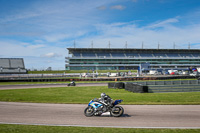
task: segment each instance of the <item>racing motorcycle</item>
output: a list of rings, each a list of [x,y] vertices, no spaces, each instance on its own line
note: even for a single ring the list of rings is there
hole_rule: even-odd
[[[69,83],[68,86],[76,86],[76,83],[73,81]]]
[[[119,106],[115,106],[118,104],[122,102],[124,100],[116,100],[110,104],[110,105],[100,101],[95,98],[96,99],[91,100],[88,105],[89,106],[85,108],[84,112],[85,116],[90,117],[96,115],[94,116],[99,116],[103,113],[108,112],[110,112],[110,115],[115,117],[119,117],[123,115],[124,111],[123,107]]]

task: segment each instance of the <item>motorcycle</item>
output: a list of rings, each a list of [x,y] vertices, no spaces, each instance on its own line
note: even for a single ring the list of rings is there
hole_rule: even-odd
[[[116,100],[110,104],[110,105],[100,101],[95,98],[96,99],[91,100],[88,105],[88,107],[86,107],[84,111],[84,115],[87,117],[90,117],[96,115],[94,116],[99,116],[103,113],[108,112],[110,112],[110,115],[115,117],[119,117],[123,115],[124,111],[123,107],[119,106],[115,106],[118,104],[122,102],[124,100]]]
[[[73,81],[69,83],[68,86],[76,86],[76,83]]]

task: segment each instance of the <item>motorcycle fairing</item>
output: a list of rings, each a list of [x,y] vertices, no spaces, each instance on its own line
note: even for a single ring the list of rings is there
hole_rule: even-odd
[[[87,105],[89,106],[93,106],[91,107],[97,108],[101,106],[102,106],[102,104],[98,102],[90,101],[91,102]]]
[[[122,102],[124,100],[115,100],[113,103],[113,105],[116,105]]]

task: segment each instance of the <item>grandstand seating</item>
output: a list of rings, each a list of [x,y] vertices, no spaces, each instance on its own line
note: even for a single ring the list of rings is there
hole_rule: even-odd
[[[200,67],[200,49],[132,49],[106,48],[68,48],[69,52],[72,56],[72,57],[65,58],[68,60],[66,65],[66,69],[71,70],[76,69],[74,70],[89,69],[96,69],[103,70],[108,69],[112,70],[121,69],[137,69],[140,64],[146,62],[150,63],[152,68],[164,68],[173,67],[177,68],[178,67],[182,67],[186,68],[191,66]],[[76,58],[80,60],[80,62],[77,62]]]
[[[2,58],[2,60],[0,57],[0,67],[3,68],[9,68],[10,67],[9,60],[7,59]]]
[[[172,58],[179,57],[180,57],[178,53],[169,53],[171,54],[166,54],[167,56]]]
[[[178,55],[182,56],[180,57],[187,58],[185,57],[192,58],[193,56],[193,55],[189,53],[190,54],[187,54],[183,53],[185,54],[182,53]]]
[[[82,53],[82,57],[96,57],[95,53]]]
[[[125,58],[125,57],[124,53],[111,53],[112,57],[115,57],[113,58],[117,57],[121,57]]]
[[[90,57],[91,58],[189,58],[200,57],[200,54],[196,53],[165,53],[167,54],[163,53],[73,53],[73,57],[84,58]],[[8,64],[7,61],[7,60],[3,61],[0,63]],[[15,63],[15,62],[17,63],[18,62],[14,60],[11,62]],[[18,63],[18,65],[20,68],[23,67],[19,65],[21,63]],[[15,67],[17,65],[16,63]]]
[[[108,58],[111,57],[110,54],[111,53],[96,53],[98,57],[104,57]]]
[[[0,74],[7,74],[22,73],[27,73],[27,70],[25,69],[24,62],[22,58],[0,58]]]
[[[166,54],[160,53],[153,53],[154,57],[156,57],[165,58],[166,56]]]
[[[73,53],[73,56],[76,57],[81,57],[80,54],[81,53]]]
[[[126,56],[130,58],[131,57],[138,57],[140,56],[136,53],[126,53]]]
[[[15,59],[10,59],[10,68],[24,68],[24,65],[23,60]]]
[[[140,57],[146,57],[150,58],[153,57],[152,54],[148,53],[140,53],[140,55],[139,53]]]
[[[198,53],[193,53],[191,54],[195,57],[200,57],[200,54]]]

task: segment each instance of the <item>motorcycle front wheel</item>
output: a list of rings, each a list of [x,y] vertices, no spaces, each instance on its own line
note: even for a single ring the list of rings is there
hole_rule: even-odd
[[[85,107],[84,114],[85,116],[89,117],[93,116],[95,111],[93,107],[89,106],[86,108]]]
[[[115,108],[114,106],[110,113],[111,115],[115,117],[119,117],[123,115],[124,111],[123,107],[119,106],[115,106]]]

